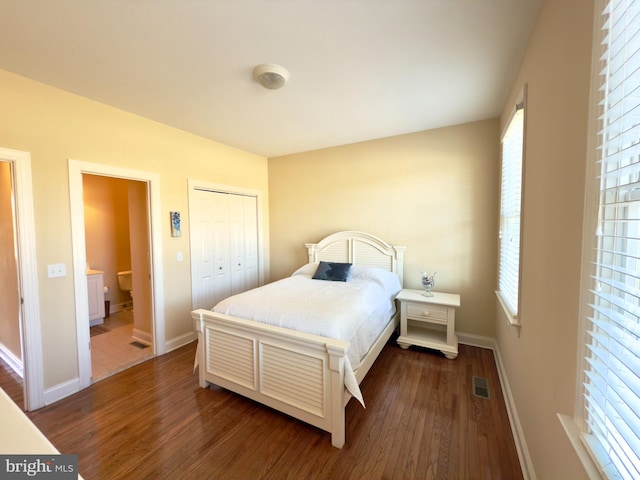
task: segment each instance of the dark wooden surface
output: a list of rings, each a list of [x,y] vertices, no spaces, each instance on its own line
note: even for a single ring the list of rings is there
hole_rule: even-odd
[[[79,454],[79,472],[87,479],[418,479],[518,479],[522,476],[498,378],[492,351],[461,345],[457,360],[447,360],[439,352],[417,349],[402,350],[390,341],[361,385],[367,408],[363,409],[354,399],[348,403],[346,443],[342,450],[332,447],[329,434],[217,387],[200,389],[193,371],[195,343],[136,366],[97,383],[77,394],[28,415],[61,452]],[[472,394],[472,375],[488,379],[491,398],[487,401]]]
[[[22,380],[19,375],[14,372],[1,358],[0,360],[0,386],[7,394],[23,411],[25,407],[24,401],[23,386]]]

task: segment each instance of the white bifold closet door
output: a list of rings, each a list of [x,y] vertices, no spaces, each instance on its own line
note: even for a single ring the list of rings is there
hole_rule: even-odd
[[[192,194],[190,202],[190,221],[192,273],[193,308],[211,308],[221,300],[230,296],[258,286],[258,241],[257,218],[257,197],[236,194],[224,193],[196,189]]]

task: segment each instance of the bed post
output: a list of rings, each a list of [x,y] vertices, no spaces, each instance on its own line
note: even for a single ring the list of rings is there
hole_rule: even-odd
[[[317,262],[317,244],[307,243],[305,243],[305,247],[307,248],[308,258],[308,262],[311,263]]]
[[[395,261],[394,259],[395,264],[394,268],[400,280],[401,286],[404,286],[404,281],[403,283],[404,275],[404,261],[403,259],[406,248],[405,246],[393,246],[395,253]]]
[[[343,403],[344,379],[344,358],[346,353],[344,348],[333,348],[327,344],[329,356],[330,379],[331,417],[331,439],[333,447],[342,448],[345,442],[346,436],[345,432],[346,428],[345,404]]]
[[[205,379],[206,352],[206,348],[204,348],[205,335],[204,334],[204,319],[201,310],[192,311],[192,318],[194,321],[197,332],[197,344],[196,357],[194,363],[194,370],[198,367],[199,379],[199,386],[202,388],[207,388],[209,384]]]

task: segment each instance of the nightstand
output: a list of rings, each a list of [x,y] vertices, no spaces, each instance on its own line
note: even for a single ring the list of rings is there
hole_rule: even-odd
[[[440,350],[449,359],[455,359],[458,354],[458,340],[455,334],[455,309],[460,306],[460,296],[456,294],[433,292],[433,296],[429,297],[424,296],[420,290],[403,289],[396,298],[400,304],[401,319],[400,328],[400,334],[397,341],[401,348],[405,349],[412,345]]]

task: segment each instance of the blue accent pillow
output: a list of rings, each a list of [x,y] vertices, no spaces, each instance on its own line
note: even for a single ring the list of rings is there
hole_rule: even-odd
[[[316,271],[312,278],[320,280],[337,281],[346,282],[350,277],[350,272],[352,264],[348,263],[341,263],[320,261],[320,262]]]

